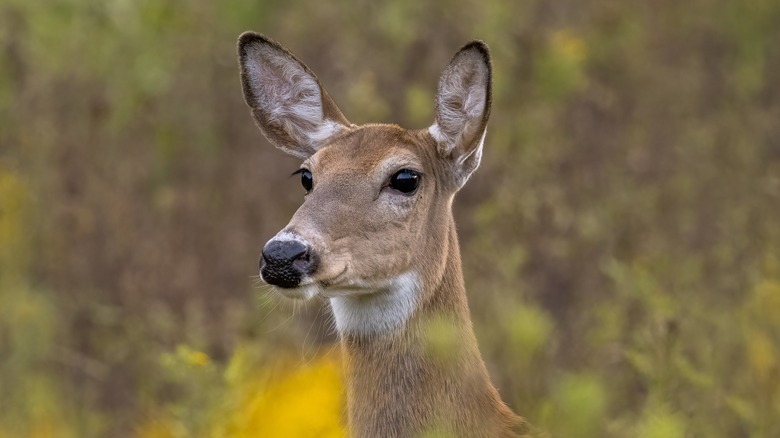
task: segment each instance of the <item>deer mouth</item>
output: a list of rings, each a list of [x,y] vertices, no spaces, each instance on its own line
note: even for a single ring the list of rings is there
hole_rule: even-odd
[[[325,279],[318,282],[323,289],[327,289],[333,287],[339,287],[343,283],[349,269],[349,266],[345,264],[344,268],[334,277],[330,279]]]
[[[308,300],[318,296],[322,296],[329,297],[343,295],[339,293],[331,293],[330,290],[334,289],[343,290],[350,287],[345,285],[344,280],[347,276],[349,268],[346,264],[343,269],[336,275],[328,279],[320,280],[315,279],[308,276],[303,276],[293,285],[286,287],[267,282],[277,292],[287,298],[299,300]]]

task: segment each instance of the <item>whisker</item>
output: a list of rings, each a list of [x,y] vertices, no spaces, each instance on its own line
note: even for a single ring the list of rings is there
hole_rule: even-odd
[[[309,360],[306,359],[307,353],[307,343],[312,327],[318,322],[316,317],[312,319],[312,320],[304,338],[302,343],[301,350],[301,358],[303,367],[304,366],[308,365],[314,360],[314,356]]]
[[[257,305],[259,309],[265,309],[264,316],[261,317],[259,322],[264,325],[268,319],[280,305],[281,305],[282,301],[274,292],[270,290],[270,287],[266,287],[262,292],[261,298],[258,300]]]
[[[296,301],[294,301],[293,304],[293,312],[288,315],[288,317],[283,320],[275,326],[265,331],[264,333],[269,333],[275,331],[281,327],[285,325],[291,321],[295,315],[295,311]],[[281,299],[277,303],[277,305],[281,303]]]
[[[333,342],[327,353],[324,354],[324,356],[330,356],[332,355],[334,350],[339,346],[338,342]]]
[[[325,324],[329,331],[328,332],[329,335],[337,335],[337,329],[336,325],[335,318],[332,311],[327,311],[325,314]],[[329,301],[327,305],[322,306],[330,308]]]

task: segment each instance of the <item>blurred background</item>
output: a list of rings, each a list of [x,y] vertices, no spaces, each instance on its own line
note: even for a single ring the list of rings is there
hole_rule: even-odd
[[[460,45],[473,38],[484,39],[494,51],[495,99],[482,166],[455,201],[469,298],[481,350],[497,386],[513,409],[557,437],[780,437],[780,1],[711,0],[409,1],[195,0],[0,0],[0,437],[246,437],[344,436],[342,378],[326,307],[317,302],[294,305],[271,295],[256,279],[261,245],[285,224],[304,196],[297,179],[288,177],[299,163],[268,145],[255,126],[241,96],[234,42],[243,30],[257,30],[283,43],[315,71],[352,123],[386,121],[417,129],[430,125],[438,75]]]

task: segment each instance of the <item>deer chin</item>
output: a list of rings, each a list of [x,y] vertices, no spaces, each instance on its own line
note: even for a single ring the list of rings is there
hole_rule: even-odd
[[[364,278],[354,274],[351,263],[346,263],[341,267],[330,270],[338,274],[332,274],[327,276],[328,279],[315,279],[315,281],[320,287],[318,294],[326,298],[367,296],[387,292],[398,288],[400,278],[405,278],[406,274],[379,278]]]
[[[287,298],[297,300],[309,300],[320,294],[322,289],[320,285],[310,280],[306,280],[297,287],[291,288],[284,288],[270,285],[275,292]]]
[[[417,277],[412,273],[406,273],[387,279],[353,279],[345,278],[348,271],[345,267],[342,273],[330,280],[318,280],[306,277],[297,287],[286,288],[270,285],[274,291],[287,298],[297,300],[309,300],[318,296],[326,298],[353,298],[368,301],[371,296],[395,295],[399,290],[408,291],[417,290]]]
[[[389,332],[402,328],[414,312],[418,304],[419,279],[415,272],[410,271],[388,279],[351,282],[348,287],[330,288],[323,291],[323,295],[329,297],[337,328],[339,332],[359,335]]]

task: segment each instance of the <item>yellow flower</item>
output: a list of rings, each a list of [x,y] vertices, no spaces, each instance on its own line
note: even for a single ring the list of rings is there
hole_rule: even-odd
[[[195,350],[187,352],[185,359],[190,365],[203,366],[210,364],[210,359],[208,355],[203,352],[199,351],[193,351]]]
[[[252,378],[248,376],[241,382],[236,382],[232,396],[233,402],[226,415],[221,417],[212,434],[215,437],[247,438],[252,437],[284,438],[307,437],[340,438],[347,436],[343,418],[345,400],[340,365],[334,357],[326,356],[312,363],[290,370],[264,370]]]

